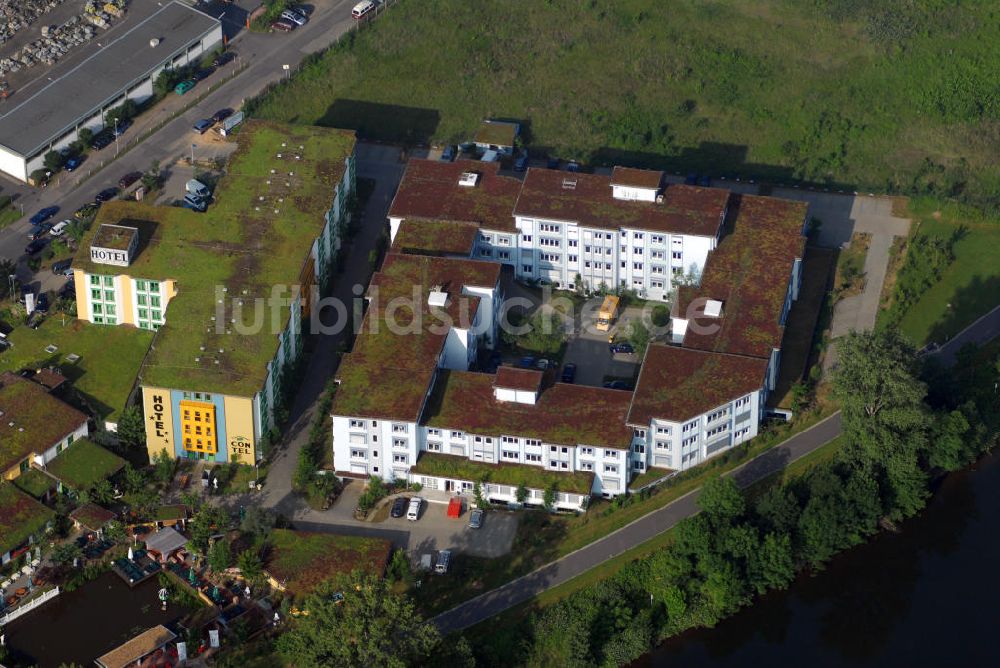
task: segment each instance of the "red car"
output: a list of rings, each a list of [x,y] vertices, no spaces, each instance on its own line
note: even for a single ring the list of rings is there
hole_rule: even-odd
[[[282,20],[278,20],[271,24],[271,29],[283,32],[289,32],[293,30],[294,26],[290,23],[286,21]]]

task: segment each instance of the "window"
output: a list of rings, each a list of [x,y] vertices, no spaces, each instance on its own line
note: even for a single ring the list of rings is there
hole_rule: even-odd
[[[393,447],[402,448],[408,448],[408,442],[404,439],[395,438],[397,439],[393,439]]]
[[[114,293],[113,291],[107,291],[107,289],[104,293],[104,297],[105,301],[113,302],[115,300]]]
[[[735,404],[736,407],[741,407],[749,404],[750,400],[750,396],[746,396],[736,401]]]
[[[547,224],[539,224],[539,230],[543,232],[559,232],[561,228],[559,225]]]
[[[555,446],[550,446],[550,452],[557,452],[557,447]]]
[[[138,308],[138,317],[142,320],[147,320],[148,318],[148,311],[145,309],[140,308],[139,310]]]
[[[94,314],[101,314],[102,312],[102,304],[98,303],[94,303],[92,306],[92,310]]]
[[[639,454],[644,454],[645,452],[645,446],[642,444],[636,444],[634,447],[634,451]]]
[[[90,276],[90,284],[93,286],[100,286],[100,277],[95,275],[91,275],[93,276]]]
[[[440,437],[441,435],[441,429],[431,428],[427,430],[428,437],[429,436],[435,436]]]
[[[109,276],[105,276],[107,277],[104,277],[104,283],[105,287],[113,287],[114,285],[114,278]]]
[[[407,433],[409,427],[405,424],[398,424],[394,423],[392,426],[392,433]]]
[[[539,446],[541,445],[541,441],[536,439],[525,439],[525,445],[528,446]]]
[[[559,463],[555,460],[550,460],[549,465],[552,468],[557,468],[558,464]]]
[[[568,453],[568,449],[567,447],[563,447],[562,446],[561,451],[563,454],[567,454]]]
[[[141,295],[137,295],[137,303],[141,306],[146,305],[147,303],[147,298],[145,295],[139,294]]]
[[[652,280],[650,284],[651,289],[663,289],[664,285],[662,281]]]
[[[522,265],[522,272],[525,273],[532,273],[532,267],[529,265]]]
[[[441,452],[441,444],[436,442],[427,442],[427,450],[433,452]]]
[[[522,241],[529,243],[533,240],[531,235],[524,234],[526,235],[522,235]]]
[[[378,426],[378,422],[376,420],[372,420],[371,423],[371,427],[375,428],[376,427]]]
[[[579,450],[579,454],[585,456],[593,456],[594,452],[593,447],[581,447]]]
[[[669,449],[671,444],[667,441],[666,441],[657,440],[655,443],[655,447],[662,450],[665,449]]]
[[[604,467],[604,472],[607,473],[617,473],[618,469],[617,465],[605,464]]]
[[[664,255],[663,251],[651,251],[650,255],[652,259],[656,260],[660,260],[664,259]]]
[[[539,246],[556,247],[561,247],[561,240],[543,237],[539,241]]]
[[[497,240],[498,245],[505,246],[510,246],[510,239],[506,237],[498,237]]]
[[[155,308],[159,308],[161,305],[161,301],[159,297],[150,297],[150,305]]]
[[[646,430],[644,429],[636,429],[635,432],[635,436],[638,438],[645,438],[646,436]]]
[[[92,289],[91,292],[91,296],[92,300],[100,300],[102,295],[102,294],[101,290],[97,289]]]
[[[542,261],[554,263],[561,263],[561,255],[552,253],[541,253],[540,258]]]
[[[156,310],[150,311],[151,315],[151,319],[155,321],[160,321],[161,319],[161,312]]]
[[[363,421],[359,420],[352,419],[349,423],[350,428],[355,429],[363,429],[364,425]]]
[[[402,454],[393,454],[393,462],[395,463],[408,464],[408,455]]]
[[[356,449],[351,449],[351,458],[355,458],[366,459],[366,453],[364,450]]]
[[[662,275],[666,274],[665,269],[666,268],[661,265],[651,265],[651,274],[658,275]]]
[[[501,453],[502,458],[512,460],[517,460],[519,457],[519,453],[516,451],[503,450]]]
[[[636,255],[642,255],[644,250],[642,247],[633,247],[633,254]]]
[[[116,315],[115,306],[114,304],[107,304],[106,307],[106,314],[109,315]]]
[[[617,458],[618,456],[618,452],[614,450],[610,450],[606,449],[605,451],[604,449],[604,457],[607,458]]]
[[[481,443],[483,442],[483,438],[480,436],[475,436],[474,439],[476,443]]]
[[[464,440],[465,436],[464,432],[460,431],[452,431],[451,434],[451,438],[455,440]]]
[[[584,264],[585,268],[591,268],[591,262],[589,261],[585,261]]]
[[[560,468],[563,469],[568,469],[568,462],[563,461],[561,462],[560,463]]]
[[[670,434],[671,432],[671,427],[667,426],[657,426],[656,431],[657,434]]]
[[[535,454],[525,454],[525,461],[528,462],[536,462],[536,463],[541,461],[541,455]]]
[[[651,238],[651,242],[655,244],[660,244],[664,243],[665,239],[664,236],[660,235],[652,235]]]
[[[572,239],[567,242],[569,247],[578,247],[578,241],[574,239]]]
[[[117,325],[117,321],[115,317],[108,316],[105,320],[105,324],[113,325]]]
[[[643,263],[641,262],[634,262],[633,265],[633,269],[636,271],[642,271],[643,269]]]
[[[497,255],[498,259],[505,260],[509,260],[510,258],[510,252],[508,251],[498,251]]]
[[[605,237],[607,240],[611,240],[613,237],[612,233],[607,233],[606,232]]]
[[[682,267],[672,267],[672,272],[675,276],[680,275],[684,272]]]
[[[592,462],[584,462],[580,464],[580,470],[583,471],[593,471],[594,466]]]
[[[632,237],[636,240],[641,240],[644,238],[644,234],[640,232],[634,232]]]
[[[518,439],[514,437],[506,436],[502,436],[501,438],[501,442],[505,444],[516,444],[518,441]]]
[[[574,263],[578,261],[578,256],[576,255],[568,255],[567,259],[569,263]]]

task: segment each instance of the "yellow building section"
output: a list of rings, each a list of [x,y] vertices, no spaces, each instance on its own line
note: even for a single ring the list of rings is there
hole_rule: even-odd
[[[253,404],[252,399],[243,397],[225,396],[224,401],[225,422],[229,461],[235,463],[252,464],[256,461],[253,412]]]
[[[144,414],[146,422],[147,450],[151,462],[161,452],[165,450],[171,457],[175,457],[175,448],[172,433],[173,418],[172,414],[171,393],[168,389],[152,387],[142,387]]]
[[[134,283],[132,278],[126,275],[119,276],[120,287],[121,303],[117,305],[117,310],[120,315],[118,320],[119,324],[127,324],[137,326],[136,314],[133,308],[134,290]]]
[[[73,276],[75,291],[77,298],[77,319],[89,320],[88,316],[89,308],[89,300],[88,275],[82,271],[75,271]]]
[[[182,400],[179,405],[181,413],[180,418],[180,425],[183,448],[187,451],[215,455],[218,450],[218,445],[216,427],[216,409],[214,404],[200,401]]]

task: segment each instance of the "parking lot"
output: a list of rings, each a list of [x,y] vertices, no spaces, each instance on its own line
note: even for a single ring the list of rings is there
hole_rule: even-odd
[[[583,327],[578,326],[573,336],[569,339],[562,364],[573,363],[577,365],[575,384],[601,387],[605,381],[618,379],[634,382],[641,360],[639,355],[618,353],[612,355],[609,349],[609,334],[615,334],[624,330],[625,321],[620,319],[610,333],[598,331],[586,322]]]

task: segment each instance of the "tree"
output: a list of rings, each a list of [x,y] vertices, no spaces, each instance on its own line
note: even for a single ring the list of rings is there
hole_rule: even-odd
[[[554,511],[557,497],[557,494],[555,486],[550,486],[544,491],[543,498],[543,505],[546,510],[550,512]]]
[[[838,368],[834,375],[834,391],[841,404],[846,444],[839,454],[841,461],[851,467],[858,468],[874,478],[884,490],[885,511],[892,517],[903,517],[911,515],[921,508],[928,493],[926,475],[919,465],[927,446],[926,432],[928,424],[924,401],[927,387],[917,379],[917,360],[914,349],[893,328],[867,333],[852,332],[838,342]]]
[[[970,462],[978,453],[978,449],[971,445],[966,437],[971,425],[961,410],[956,410],[936,415],[931,429],[929,465],[949,471],[958,469]]]
[[[88,147],[93,140],[94,136],[94,132],[89,128],[81,128],[78,132],[78,137],[80,142]]]
[[[141,179],[144,190],[148,193],[159,188],[161,184],[161,177],[160,162],[157,160],[153,160],[150,165],[149,169],[144,173]]]
[[[141,408],[137,405],[133,405],[128,407],[124,410],[119,418],[117,426],[117,435],[119,443],[123,449],[134,449],[145,448],[146,444],[146,436],[145,425]]]
[[[260,581],[263,573],[263,564],[256,550],[248,549],[241,552],[237,558],[237,565],[245,579],[252,584]]]
[[[475,481],[473,489],[474,502],[477,508],[484,509],[488,508],[489,505],[482,492],[482,485],[480,481]]]
[[[191,536],[191,544],[200,554],[206,554],[211,537],[223,531],[227,523],[227,516],[224,510],[210,504],[203,504],[190,520],[189,532]]]
[[[162,483],[168,483],[173,477],[176,465],[176,461],[164,448],[154,456],[154,470],[156,479]]]
[[[90,501],[99,505],[106,505],[111,503],[114,499],[114,490],[110,481],[103,479],[96,483],[88,492]]]
[[[706,482],[703,486],[698,499],[698,505],[716,526],[730,524],[745,513],[745,500],[742,493],[730,476],[719,476]]]
[[[153,86],[155,94],[162,97],[168,94],[176,85],[180,80],[180,73],[168,68],[164,68],[154,81]]]
[[[761,594],[770,589],[784,589],[793,580],[795,573],[795,569],[791,537],[788,533],[767,533],[757,549],[750,557],[747,564],[748,577],[750,585],[757,593]]]
[[[636,355],[641,358],[652,338],[646,325],[640,320],[635,320],[630,323],[629,327],[628,338],[635,350]]]
[[[256,543],[267,538],[275,526],[276,522],[276,517],[272,511],[258,506],[248,507],[240,524],[240,529],[242,533],[250,535]]]
[[[74,542],[58,544],[52,551],[49,558],[56,564],[65,565],[71,564],[74,560],[83,556],[82,549]]]
[[[285,660],[296,666],[383,666],[395,668],[423,663],[443,648],[437,629],[424,621],[409,598],[394,592],[387,581],[375,576],[355,572],[349,576],[341,575],[331,583],[323,585],[301,605],[309,614],[298,617],[287,632],[276,640],[276,647]]]
[[[43,163],[46,169],[51,172],[56,172],[63,166],[65,159],[61,153],[53,150],[46,153],[43,158]]]
[[[527,500],[529,492],[527,488],[522,484],[516,488],[515,493],[515,497],[517,502],[523,504]]]
[[[232,562],[232,556],[229,543],[223,538],[215,541],[208,550],[207,561],[213,572],[220,573],[229,567]]]
[[[0,286],[0,299],[6,299],[10,294],[10,281],[8,277],[13,275],[16,276],[16,263],[9,259],[5,258],[0,258]]]
[[[126,491],[131,492],[139,492],[144,488],[147,482],[146,476],[144,472],[133,467],[130,463],[126,463],[124,470],[123,481]]]

